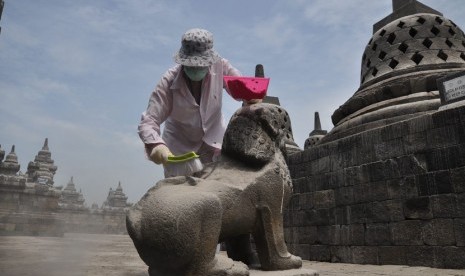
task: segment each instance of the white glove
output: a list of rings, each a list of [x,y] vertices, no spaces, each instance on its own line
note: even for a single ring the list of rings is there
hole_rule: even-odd
[[[165,164],[167,161],[169,155],[172,155],[171,151],[169,149],[166,145],[162,144],[160,144],[152,149],[152,150],[149,157],[154,163],[159,164]]]

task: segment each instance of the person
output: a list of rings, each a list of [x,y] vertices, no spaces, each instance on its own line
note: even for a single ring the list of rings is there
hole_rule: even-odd
[[[166,71],[152,93],[146,110],[142,115],[138,128],[138,133],[145,146],[147,157],[156,164],[163,164],[165,169],[165,177],[172,176],[167,174],[167,159],[170,154],[178,155],[194,151],[199,155],[202,163],[210,163],[220,154],[222,141],[226,126],[222,113],[222,97],[223,89],[229,92],[223,81],[223,76],[241,76],[240,71],[233,67],[228,60],[221,57],[213,47],[213,34],[205,29],[194,28],[189,30],[183,34],[179,51],[175,54],[174,61],[178,64]],[[253,104],[258,100],[252,100],[244,104]],[[161,126],[164,122],[164,127],[162,136],[160,132]]]

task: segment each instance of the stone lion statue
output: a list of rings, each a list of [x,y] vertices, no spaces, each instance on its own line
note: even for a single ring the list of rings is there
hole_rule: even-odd
[[[206,166],[198,177],[175,177],[162,180],[152,187],[130,211],[127,217],[127,229],[141,258],[148,266],[150,275],[176,276],[183,275],[249,275],[247,264],[251,264],[253,256],[248,237],[252,234],[261,269],[266,270],[284,270],[302,267],[302,259],[289,253],[284,240],[282,211],[288,203],[292,192],[292,183],[285,159],[285,155],[289,148],[296,148],[292,135],[289,116],[283,108],[270,104],[261,103],[240,108],[233,116],[230,121],[224,137],[221,160]],[[218,242],[226,242],[229,258],[222,254],[215,254]]]

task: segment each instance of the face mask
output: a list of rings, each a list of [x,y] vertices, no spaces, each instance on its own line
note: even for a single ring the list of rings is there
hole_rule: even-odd
[[[193,67],[183,66],[183,69],[187,76],[193,81],[199,81],[203,79],[206,75],[208,72],[209,67]]]

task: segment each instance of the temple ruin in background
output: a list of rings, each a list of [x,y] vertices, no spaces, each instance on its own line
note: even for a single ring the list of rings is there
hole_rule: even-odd
[[[60,186],[54,186],[53,178],[57,170],[48,147],[48,139],[45,139],[44,145],[33,161],[29,162],[26,173],[20,172],[20,165],[13,145],[9,154],[5,156],[5,151],[0,148],[0,235],[37,235],[60,236],[67,232],[96,233],[121,234],[126,233],[125,219],[129,204],[119,182],[117,190],[110,189],[107,199],[100,208],[95,203],[90,207],[86,206],[82,193],[77,191],[72,177],[64,189]]]

